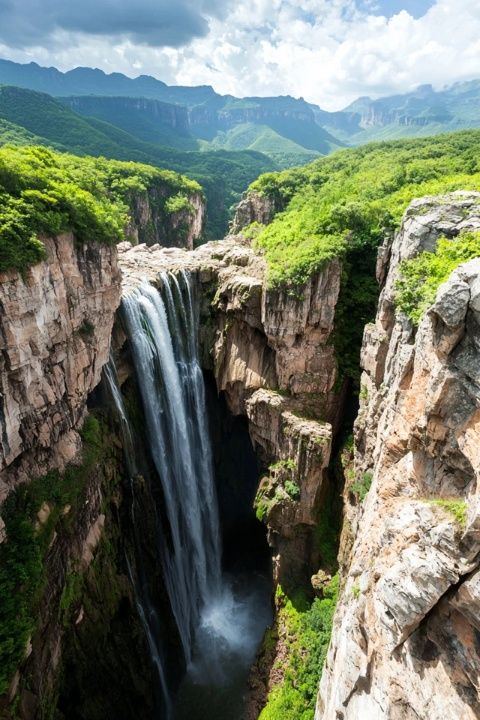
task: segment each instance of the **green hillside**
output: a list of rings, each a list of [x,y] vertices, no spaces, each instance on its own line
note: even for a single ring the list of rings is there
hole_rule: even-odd
[[[0,119],[0,145],[9,144],[17,145],[38,144],[47,144],[48,142],[45,138],[35,135],[24,128],[20,126],[3,119]]]
[[[227,230],[231,207],[236,203],[247,186],[261,173],[277,168],[272,160],[258,152],[231,152],[225,151],[189,152],[142,141],[119,128],[99,120],[82,117],[48,95],[18,88],[3,86],[0,90],[0,119],[8,122],[4,129],[0,128],[0,139],[5,135],[4,143],[9,141],[5,134],[8,127],[17,137],[11,139],[17,144],[41,143],[59,149],[64,149],[79,155],[89,155],[147,163],[186,174],[200,182],[205,191],[207,199],[207,236],[211,238],[221,238]]]
[[[374,315],[378,293],[375,270],[378,246],[387,231],[397,228],[407,206],[414,198],[462,189],[480,190],[480,131],[466,131],[432,138],[373,144],[341,151],[315,161],[306,167],[261,176],[250,188],[273,199],[280,210],[269,226],[253,225],[246,231],[264,253],[267,261],[270,285],[287,285],[293,293],[315,272],[332,259],[341,257],[343,267],[341,300],[336,310],[334,341],[341,376],[351,377],[358,384],[359,354],[364,326]]]
[[[278,134],[271,128],[265,125],[258,125],[251,122],[238,125],[226,132],[219,132],[211,143],[211,148],[221,148],[233,151],[245,149],[261,152],[273,159],[279,166],[284,168],[307,163],[319,156],[318,152],[308,150],[296,143]]]
[[[47,94],[29,91],[14,87],[0,86],[0,118],[20,126],[37,136],[62,145],[76,153],[86,153],[97,155],[114,156],[117,149],[104,134],[91,127],[88,122],[65,107]]]
[[[358,148],[339,151],[328,157],[317,160],[305,167],[264,175],[252,184],[251,189],[275,198],[277,205],[285,207],[265,229],[260,228],[256,243],[265,250],[270,269],[270,279],[273,284],[286,282],[301,283],[331,257],[343,254],[355,244],[376,246],[383,236],[384,228],[397,226],[405,209],[413,198],[460,189],[480,189],[480,130],[450,134],[424,139],[371,144]]]
[[[156,194],[162,198],[162,211],[169,214],[168,197],[188,196],[189,192],[201,190],[197,183],[170,171],[162,171],[151,166],[89,157],[83,158],[63,153],[56,153],[44,147],[23,147],[5,146],[0,149],[0,272],[12,269],[22,270],[45,257],[41,236],[57,234],[67,230],[74,231],[78,239],[110,244],[123,240],[132,194],[158,187],[161,191]]]
[[[87,118],[94,118],[117,126],[142,141],[183,150],[199,150],[199,141],[190,135],[187,128],[188,117],[185,109],[157,101],[135,98],[85,96],[79,97],[58,98],[62,103],[71,110]]]

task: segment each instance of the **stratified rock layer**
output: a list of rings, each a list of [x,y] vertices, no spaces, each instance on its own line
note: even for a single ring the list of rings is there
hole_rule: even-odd
[[[333,331],[335,308],[340,288],[341,264],[336,259],[317,272],[295,296],[286,289],[271,289],[266,282],[266,265],[262,256],[254,252],[242,236],[231,236],[222,241],[205,244],[190,253],[176,248],[167,249],[142,245],[131,247],[126,243],[119,246],[124,292],[128,293],[145,279],[155,284],[161,283],[160,273],[185,271],[196,275],[201,307],[201,340],[205,356],[214,345],[213,364],[219,389],[226,393],[231,410],[236,414],[245,413],[245,399],[257,389],[264,387],[277,388],[301,402],[311,415],[324,420],[332,420],[338,411],[338,395],[335,390],[337,367],[331,335]]]
[[[478,553],[480,548],[478,486],[480,462],[480,258],[461,265],[439,289],[435,304],[424,316],[416,332],[408,318],[395,311],[394,296],[400,260],[411,258],[423,250],[433,250],[440,236],[456,237],[462,230],[480,230],[480,194],[455,193],[449,196],[414,201],[408,210],[391,249],[391,260],[375,323],[366,327],[362,355],[362,402],[355,430],[355,460],[356,482],[373,479],[364,503],[354,503],[349,486],[346,490],[346,516],[354,541],[320,692],[316,720],[411,720],[468,720],[480,717],[480,617],[478,605]]]
[[[120,279],[116,247],[93,244],[78,244],[71,234],[45,239],[47,259],[22,273],[12,272],[0,274],[0,498],[7,494],[10,483],[32,479],[53,467],[62,469],[74,456],[78,448],[77,430],[83,422],[87,398],[100,380],[101,371],[108,358],[114,315],[120,299]]]

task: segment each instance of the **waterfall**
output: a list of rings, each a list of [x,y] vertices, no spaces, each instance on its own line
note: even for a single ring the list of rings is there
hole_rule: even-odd
[[[161,291],[146,283],[122,299],[122,312],[142,405],[149,462],[156,470],[151,480],[161,485],[161,506],[152,498],[157,525],[156,549],[173,615],[177,626],[187,670],[174,704],[174,717],[182,718],[182,703],[196,687],[205,689],[205,699],[208,705],[211,687],[232,687],[235,693],[246,677],[262,634],[270,620],[269,589],[262,577],[223,575],[219,518],[207,417],[204,381],[197,353],[198,320],[190,277],[181,271],[177,276],[172,273],[161,273]],[[136,575],[140,577],[140,589],[137,593],[139,613],[145,625],[153,658],[157,647],[158,621],[151,603],[141,558],[136,558]],[[124,442],[130,472],[136,474],[135,446],[118,385],[113,382],[113,391],[124,430]],[[187,708],[186,718],[192,716],[192,707],[198,709],[194,699]],[[133,517],[136,535],[142,532],[141,522]]]
[[[131,516],[134,536],[135,558],[135,569],[127,553],[126,561],[129,578],[135,593],[135,604],[146,636],[151,659],[157,673],[163,711],[161,716],[168,720],[172,717],[172,709],[169,691],[164,666],[164,656],[160,641],[160,622],[149,592],[147,579],[143,561],[141,544],[139,534],[140,524],[136,516],[136,497],[134,480],[138,472],[133,435],[120,389],[114,360],[111,356],[108,363],[104,369],[104,376],[116,409],[121,428],[122,443],[130,482],[132,495]]]
[[[144,410],[150,452],[162,487],[170,536],[164,540],[162,559],[165,581],[187,664],[192,664],[199,627],[211,623],[210,612],[224,594],[221,572],[221,549],[218,513],[206,412],[204,382],[197,354],[197,323],[189,278],[183,273],[178,280],[173,274],[162,274],[163,298],[155,288],[146,283],[123,299],[123,311]],[[209,661],[213,661],[211,646]]]

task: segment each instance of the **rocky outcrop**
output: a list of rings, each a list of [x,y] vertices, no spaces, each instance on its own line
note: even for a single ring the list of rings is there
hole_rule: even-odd
[[[366,326],[363,346],[361,407],[355,428],[355,475],[345,488],[346,512],[353,542],[326,667],[323,675],[316,714],[317,720],[372,718],[418,720],[476,718],[480,716],[478,639],[480,627],[477,611],[479,531],[478,491],[480,432],[479,416],[480,378],[478,371],[480,327],[480,260],[473,260],[457,268],[438,292],[436,300],[415,330],[410,321],[395,309],[395,286],[400,262],[425,250],[433,250],[440,236],[454,238],[463,230],[480,230],[480,193],[458,193],[413,202],[391,247],[390,264],[374,325]],[[364,486],[365,502],[352,492],[353,482]]]
[[[70,233],[45,240],[46,260],[20,273],[11,271],[0,276],[0,499],[4,498],[13,483],[29,480],[44,473],[53,467],[61,469],[74,458],[79,446],[78,430],[83,422],[88,396],[100,381],[101,371],[108,358],[114,315],[120,299],[120,280],[116,247],[93,244],[78,244]]]
[[[266,387],[286,393],[311,417],[331,421],[338,411],[337,366],[334,349],[331,339],[334,327],[335,306],[340,289],[341,265],[337,260],[330,262],[294,296],[286,290],[270,288],[266,281],[266,265],[263,257],[255,252],[243,237],[239,235],[203,245],[190,254],[181,250],[123,244],[119,246],[124,292],[128,292],[145,279],[161,286],[161,272],[188,272],[196,275],[201,317],[201,345],[205,363],[213,366],[219,390],[226,393],[233,414],[245,414],[245,401],[255,390]]]
[[[178,209],[168,210],[168,201],[171,197],[171,191],[168,185],[157,182],[143,192],[133,191],[130,195],[129,202],[130,220],[127,226],[125,234],[126,238],[134,244],[143,243],[150,245],[159,244],[165,247],[184,247],[191,250],[202,235],[205,221],[205,201],[200,191],[182,195],[183,200],[179,205]]]
[[[327,469],[331,454],[332,432],[331,425],[307,419],[295,414],[294,405],[286,398],[273,391],[258,390],[247,401],[247,414],[252,442],[260,462],[268,471],[261,480],[255,502],[257,517],[267,524],[269,545],[274,549],[273,565],[275,582],[285,588],[308,586],[312,568],[318,567],[319,561],[318,552],[312,547],[311,534],[318,519],[318,512],[327,491]]]
[[[266,225],[270,223],[276,213],[280,209],[274,199],[253,191],[248,191],[237,206],[231,227],[231,232],[234,234],[239,233],[243,229],[254,222]]]

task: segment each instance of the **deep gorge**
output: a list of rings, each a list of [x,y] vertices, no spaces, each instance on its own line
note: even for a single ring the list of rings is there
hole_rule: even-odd
[[[369,226],[357,203],[334,208],[335,228],[349,227],[351,245],[300,271],[296,285],[271,282],[271,247],[255,243],[255,233],[282,232],[283,207],[254,187],[238,208],[231,236],[196,247],[204,210],[194,187],[192,208],[169,217],[168,243],[162,230],[161,179],[156,177],[152,187],[133,199],[128,242],[108,245],[64,233],[44,238],[45,258],[23,272],[11,268],[0,275],[0,489],[2,501],[0,635],[2,654],[0,717],[47,720],[147,719],[278,720],[284,717],[330,720],[437,718],[478,717],[478,597],[478,272],[479,192],[456,192],[412,201],[398,225]],[[453,247],[464,254],[430,296],[418,299],[404,268],[417,280],[424,251],[438,258]],[[405,278],[400,305],[399,278]]]

